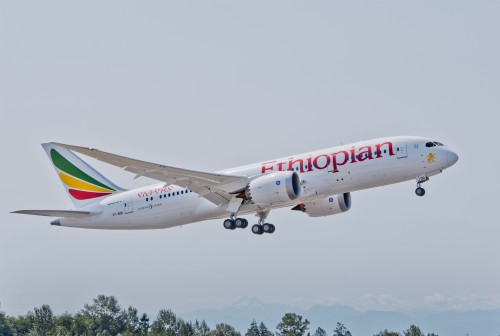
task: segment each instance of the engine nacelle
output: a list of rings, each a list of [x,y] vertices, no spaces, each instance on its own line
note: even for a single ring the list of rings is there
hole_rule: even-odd
[[[343,193],[345,194],[334,195],[326,198],[297,205],[296,207],[292,208],[292,210],[300,210],[307,213],[310,217],[317,217],[333,215],[341,213],[348,211],[351,207],[351,197],[350,193]]]
[[[258,177],[250,182],[245,192],[246,197],[256,204],[270,205],[273,204],[286,202],[299,198],[301,190],[300,179],[296,172],[288,171],[280,171]]]

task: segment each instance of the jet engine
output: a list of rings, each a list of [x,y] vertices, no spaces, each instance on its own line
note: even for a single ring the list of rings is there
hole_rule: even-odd
[[[299,204],[291,210],[298,210],[307,213],[311,217],[317,217],[333,215],[341,213],[348,211],[351,207],[351,197],[350,193],[344,193],[342,194],[330,196],[326,198],[315,201],[308,202]]]
[[[258,177],[250,182],[245,192],[245,197],[250,200],[255,204],[260,204],[267,205],[279,203],[288,202],[297,198],[300,196],[301,187],[300,182],[300,178],[296,172],[288,171],[280,171]]]

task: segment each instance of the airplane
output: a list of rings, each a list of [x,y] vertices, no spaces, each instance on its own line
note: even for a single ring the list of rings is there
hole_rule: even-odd
[[[458,162],[458,155],[442,143],[422,137],[400,136],[376,139],[309,152],[218,171],[214,173],[179,168],[129,158],[95,149],[50,142],[42,144],[76,210],[20,210],[12,213],[57,217],[61,217],[52,221],[52,225],[77,228],[131,230],[168,228],[206,220],[223,219],[223,227],[228,230],[243,229],[248,226],[248,220],[239,215],[255,214],[259,219],[251,228],[252,233],[258,235],[275,233],[275,225],[265,222],[271,210],[287,207],[314,217],[330,216],[348,211],[351,207],[351,192],[412,180],[416,181],[416,195],[424,196],[425,192],[421,184]],[[131,190],[127,190],[117,186],[80,158],[75,152],[121,168],[134,174],[136,178],[143,176],[159,181],[159,183]]]

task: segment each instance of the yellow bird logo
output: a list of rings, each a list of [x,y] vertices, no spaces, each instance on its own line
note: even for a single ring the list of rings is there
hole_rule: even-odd
[[[436,155],[433,153],[429,153],[427,157],[427,162],[430,163],[434,163],[436,160]]]

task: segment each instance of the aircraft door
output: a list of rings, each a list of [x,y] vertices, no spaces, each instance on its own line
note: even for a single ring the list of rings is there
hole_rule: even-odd
[[[133,211],[133,207],[132,198],[126,198],[124,202],[124,213],[127,214],[132,213]]]
[[[404,142],[399,142],[401,143],[396,143],[396,148],[397,158],[399,159],[403,158],[407,158],[407,144]]]

